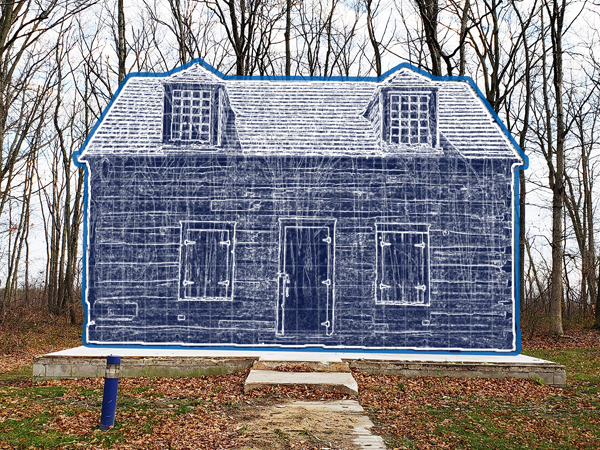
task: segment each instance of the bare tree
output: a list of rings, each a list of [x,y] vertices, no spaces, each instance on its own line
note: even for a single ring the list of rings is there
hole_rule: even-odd
[[[285,75],[290,77],[291,73],[291,20],[292,4],[292,0],[286,0],[286,10],[285,37]]]
[[[571,89],[566,93],[567,106],[566,111],[567,127],[570,131],[573,142],[570,155],[565,164],[565,204],[579,252],[580,266],[580,285],[579,294],[580,302],[584,306],[583,311],[587,310],[586,305],[595,303],[597,296],[597,283],[595,257],[594,211],[592,197],[596,175],[593,162],[594,151],[597,147],[598,142],[595,131],[598,125],[599,118],[597,85],[582,85],[577,89]]]
[[[235,70],[237,75],[251,75],[254,69],[265,66],[265,60],[269,60],[269,55],[273,42],[275,26],[286,13],[287,3],[282,4],[277,0],[205,0],[205,4],[215,15],[224,29],[229,43],[233,49],[235,57]]]
[[[459,75],[466,75],[467,49],[466,41],[468,32],[473,25],[473,18],[471,14],[471,0],[464,0],[464,4],[457,0],[449,0],[444,4],[440,4],[440,0],[414,0],[413,3],[420,18],[420,28],[416,30],[409,29],[404,10],[405,4],[401,1],[395,1],[396,8],[399,12],[406,31],[406,41],[409,51],[409,61],[413,61],[420,67],[425,68],[433,74],[439,76],[443,75],[442,62],[446,65],[446,75],[452,76],[458,66]],[[449,52],[443,48],[449,45],[453,45],[453,49]],[[431,63],[426,62],[428,55]],[[459,60],[455,61],[457,53]],[[413,54],[418,55],[415,60]]]
[[[519,52],[523,59],[514,65],[522,68],[521,74],[516,75],[515,87],[521,84],[522,90],[510,89],[507,93],[507,100],[504,105],[506,121],[509,131],[517,133],[519,146],[525,152],[527,148],[527,140],[530,130],[530,118],[533,96],[533,79],[536,74],[534,57],[540,37],[531,31],[531,23],[538,13],[535,1],[528,12],[522,13],[514,0],[511,5],[517,18],[520,31],[520,36],[518,40],[523,44]],[[527,241],[526,228],[526,181],[524,172],[519,170],[519,272],[520,287],[519,297],[522,304],[525,300],[526,294],[525,257]]]
[[[551,40],[553,83],[556,120],[556,142],[554,148],[549,147],[546,159],[549,169],[549,184],[553,193],[552,210],[552,265],[550,306],[551,332],[556,335],[563,335],[562,313],[563,293],[562,277],[563,267],[563,226],[562,222],[565,193],[564,183],[565,169],[565,142],[566,130],[564,117],[563,96],[563,54],[562,41],[564,33],[564,21],[567,4],[565,0],[545,0],[543,5],[548,16]],[[553,140],[551,136],[552,128],[547,126],[548,144],[552,147]],[[550,121],[550,111],[546,111]]]
[[[337,69],[337,73],[342,76],[350,76],[351,72],[358,76],[367,75],[371,70],[372,63],[368,59],[364,65],[361,56],[366,55],[366,48],[368,44],[368,40],[360,37],[358,33],[359,19],[360,21],[359,5],[357,4],[354,10],[354,17],[346,22],[338,20],[335,32],[332,38],[333,48],[333,64]],[[363,72],[363,64],[366,68]]]
[[[415,4],[417,5],[422,21],[426,39],[426,43],[430,52],[432,74],[438,76],[442,76],[441,61],[441,47],[438,38],[438,17],[440,9],[438,0],[415,0]]]
[[[50,35],[49,31],[57,28],[87,7],[90,3],[78,0],[69,2],[54,1],[8,0],[0,3],[0,202],[0,217],[3,217],[7,205],[10,200],[7,266],[7,279],[0,308],[1,312],[17,287],[17,276],[24,241],[29,224],[33,169],[38,151],[43,144],[42,131],[45,125],[46,115],[49,106],[48,95],[51,85],[46,62],[53,46],[44,40]],[[12,204],[21,196],[19,221],[12,221]],[[21,189],[22,196],[15,195]],[[15,222],[18,229],[13,229]]]
[[[298,73],[313,76],[330,76],[333,66],[330,62],[332,58],[334,40],[332,35],[334,15],[339,2],[338,0],[332,0],[328,2],[315,2],[303,1],[298,7],[298,21],[295,27],[297,46],[297,53],[296,60]]]
[[[117,4],[118,14],[118,30],[116,42],[117,44],[117,48],[118,64],[119,68],[118,73],[118,79],[119,85],[123,81],[126,75],[126,66],[127,46],[125,32],[125,20],[123,0],[118,0]]]

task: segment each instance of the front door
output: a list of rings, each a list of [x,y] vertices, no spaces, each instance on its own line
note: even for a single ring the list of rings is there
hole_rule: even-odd
[[[333,240],[333,226],[319,221],[281,220],[279,291],[277,318],[278,324],[277,332],[278,336],[299,337],[329,336],[333,331]]]

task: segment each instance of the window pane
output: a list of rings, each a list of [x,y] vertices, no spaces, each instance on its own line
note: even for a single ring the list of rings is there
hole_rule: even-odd
[[[400,136],[406,137],[406,139],[401,139],[402,143],[422,144],[426,144],[430,142],[429,137],[429,95],[401,94],[391,94],[389,98],[390,103],[389,108],[389,138],[391,143],[397,143],[398,129]],[[399,117],[398,110],[400,111]]]
[[[211,92],[204,90],[173,90],[171,118],[171,140],[188,141],[192,142],[202,141],[206,142],[210,141],[210,119],[211,113],[210,102]],[[199,127],[192,133],[190,124],[200,124],[204,124],[201,134]]]

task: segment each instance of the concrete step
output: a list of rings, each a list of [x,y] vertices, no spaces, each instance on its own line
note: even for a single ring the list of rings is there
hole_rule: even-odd
[[[283,355],[272,354],[261,356],[253,365],[253,370],[276,370],[286,372],[351,372],[350,367],[348,362],[343,361],[341,357],[327,354],[312,354],[308,355],[296,354],[285,354]]]
[[[288,386],[308,386],[328,390],[335,390],[353,395],[358,395],[358,385],[350,372],[286,372],[271,370],[256,370],[252,369],[247,377],[244,388],[245,393],[249,392],[254,389],[265,387]]]

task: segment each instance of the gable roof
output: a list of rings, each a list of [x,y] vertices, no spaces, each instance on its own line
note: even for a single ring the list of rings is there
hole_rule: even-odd
[[[345,79],[271,79],[263,77],[236,77],[223,75],[205,68],[201,61],[167,74],[133,74],[128,76],[115,95],[77,155],[81,159],[87,155],[122,154],[160,154],[177,151],[176,147],[163,144],[164,83],[218,84],[224,87],[232,110],[235,115],[235,126],[242,154],[277,153],[312,155],[384,155],[378,134],[363,113],[381,86],[428,86],[438,88],[438,127],[440,132],[459,153],[468,158],[484,157],[526,159],[495,114],[489,109],[468,79],[433,79],[420,74],[419,70],[405,64],[379,78]]]

